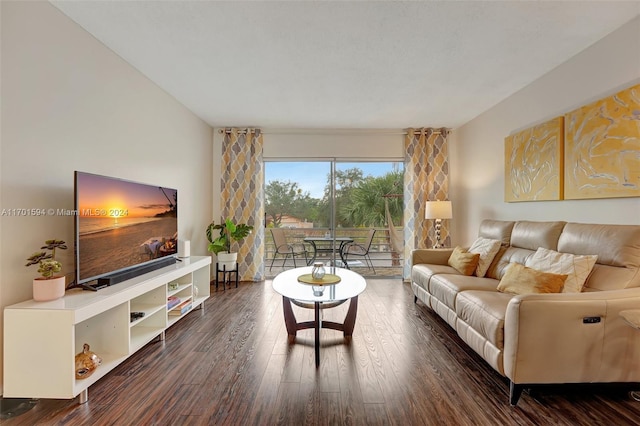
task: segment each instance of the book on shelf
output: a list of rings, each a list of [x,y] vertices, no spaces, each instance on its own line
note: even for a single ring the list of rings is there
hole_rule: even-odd
[[[181,299],[179,297],[175,296],[169,296],[167,299],[167,309],[171,309],[181,303]]]
[[[169,315],[181,315],[187,312],[191,309],[192,305],[192,301],[191,300],[187,300],[176,306],[176,307],[169,311]]]

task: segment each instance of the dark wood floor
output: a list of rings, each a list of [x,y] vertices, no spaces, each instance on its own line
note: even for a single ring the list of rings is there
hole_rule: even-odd
[[[241,284],[239,288],[215,293],[206,303],[204,315],[195,310],[168,331],[164,342],[151,343],[89,389],[89,403],[78,405],[77,400],[42,400],[31,410],[17,417],[2,421],[2,425],[187,425],[225,424],[236,425],[306,424],[427,425],[628,425],[640,423],[640,403],[629,399],[626,388],[591,385],[581,386],[545,387],[524,393],[517,407],[508,406],[508,383],[461,341],[447,324],[420,303],[414,304],[409,286],[396,279],[370,279],[366,290],[361,296],[353,341],[347,346],[337,331],[323,329],[320,368],[314,368],[313,330],[300,331],[297,344],[288,345],[283,318],[281,297],[272,290],[270,282]],[[325,319],[338,320],[346,311],[346,304],[325,312]],[[296,308],[299,318],[310,319],[312,311]]]

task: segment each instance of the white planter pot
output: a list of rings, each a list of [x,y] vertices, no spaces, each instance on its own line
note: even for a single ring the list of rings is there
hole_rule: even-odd
[[[237,260],[237,253],[233,252],[232,253],[224,252],[220,252],[217,256],[218,261],[219,265],[219,269],[225,268],[226,271],[233,270],[235,269]]]
[[[58,299],[64,296],[65,292],[65,276],[49,279],[39,278],[33,280],[33,299],[36,301],[50,301]]]

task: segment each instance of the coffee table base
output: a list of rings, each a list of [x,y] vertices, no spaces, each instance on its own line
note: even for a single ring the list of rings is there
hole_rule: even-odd
[[[324,328],[342,331],[345,339],[350,340],[355,326],[355,321],[357,312],[358,296],[352,297],[350,303],[345,319],[343,323],[339,323],[331,321],[322,321],[320,315],[321,309],[330,308],[337,306],[345,302],[346,300],[335,302],[324,303],[320,302],[308,303],[300,303],[283,295],[283,307],[285,323],[289,342],[293,344],[298,330],[313,328],[315,329],[315,359],[316,369],[320,364],[320,329]],[[314,320],[298,323],[292,308],[292,303],[300,306],[314,309]]]

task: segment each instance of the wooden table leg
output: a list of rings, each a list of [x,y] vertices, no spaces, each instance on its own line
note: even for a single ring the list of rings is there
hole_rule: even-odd
[[[354,296],[356,297],[351,298],[350,305],[344,321],[343,329],[345,337],[351,337],[355,326],[355,322],[356,318],[358,301],[358,296]]]
[[[297,321],[294,314],[291,303],[290,299],[284,296],[283,297],[283,307],[285,323],[288,335],[289,342],[294,342],[296,337],[297,331]]]
[[[314,308],[315,312],[315,360],[316,368],[320,367],[320,331],[321,327],[320,310],[320,302],[314,302],[315,306]]]
[[[322,322],[322,302],[314,302],[314,320],[298,323],[293,312],[291,299],[283,295],[283,309],[286,328],[289,342],[293,343],[296,337],[297,331],[305,329],[314,328],[315,339],[314,346],[316,367],[320,367],[320,331],[323,327],[340,331],[343,331],[344,336],[349,342],[353,333],[357,313],[358,295],[350,299],[350,305],[343,323],[338,323],[331,321]]]

